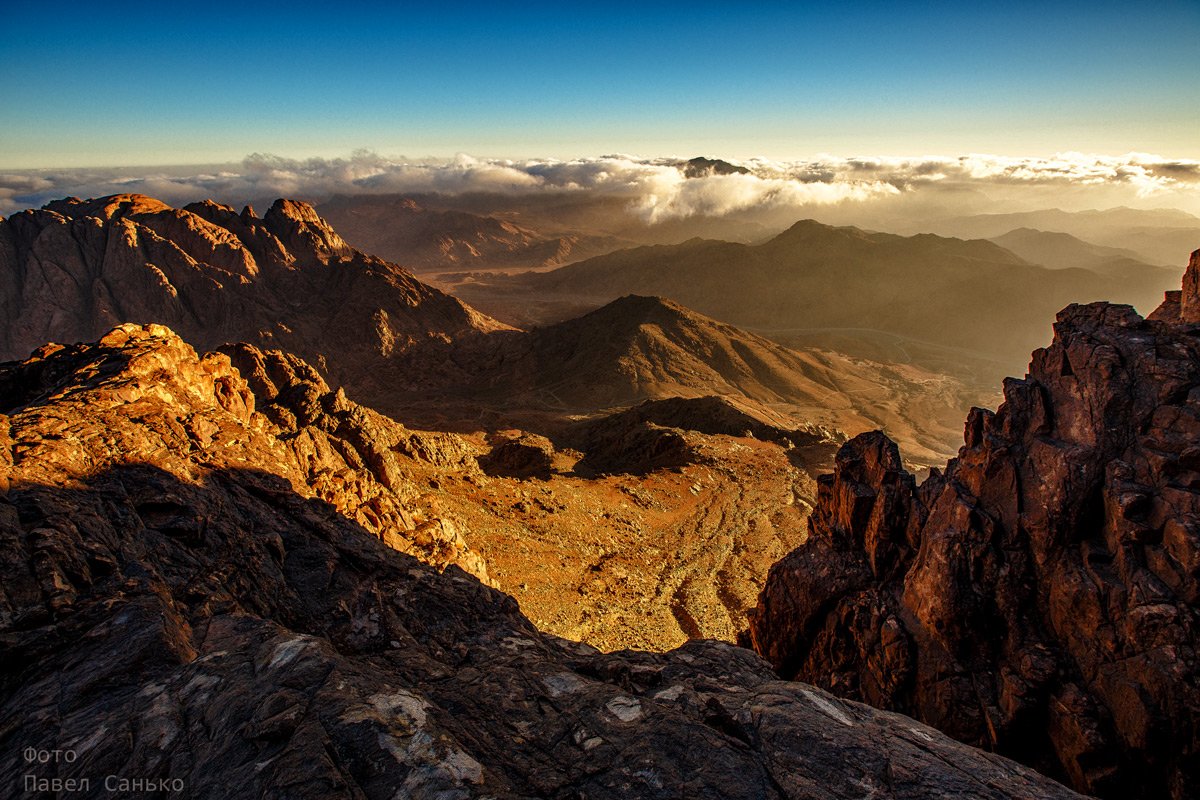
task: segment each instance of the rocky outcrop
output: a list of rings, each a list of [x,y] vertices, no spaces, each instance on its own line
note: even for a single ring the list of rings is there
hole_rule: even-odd
[[[963,746],[912,720],[844,701],[810,686],[780,680],[750,652],[717,642],[693,642],[671,653],[606,653],[538,632],[511,600],[453,565],[440,572],[393,548],[372,526],[398,524],[406,507],[373,503],[403,493],[389,488],[388,449],[405,434],[323,386],[309,366],[287,355],[240,347],[201,358],[165,328],[131,326],[116,328],[95,345],[44,347],[32,360],[0,369],[0,774],[6,793],[124,796],[144,789],[180,797],[411,798],[745,798],[1074,798],[1067,789],[1008,760]],[[360,502],[313,489],[310,479],[342,466],[366,493]]]
[[[705,460],[689,433],[745,437],[774,442],[788,450],[793,462],[808,467],[827,465],[836,446],[847,439],[844,434],[814,425],[800,425],[757,404],[726,397],[705,396],[689,398],[680,397],[646,401],[629,409],[577,423],[564,437],[574,447],[585,454],[576,467],[580,472],[644,474],[657,469],[677,467]]]
[[[475,470],[472,450],[450,434],[433,440],[349,400],[342,390],[331,391],[313,368],[294,356],[242,344],[202,357],[166,327],[126,325],[115,328],[93,345],[46,345],[27,361],[0,366],[0,413],[7,415],[6,429],[12,461],[5,471],[9,483],[47,483],[86,480],[88,476],[130,463],[151,466],[186,483],[213,469],[262,469],[281,479],[302,496],[319,498],[390,546],[440,568],[455,564],[487,580],[485,564],[469,547],[455,521],[428,514],[420,487],[408,478],[405,463],[413,459],[438,462],[452,469]],[[179,535],[203,538],[207,522],[183,501],[149,501],[149,517],[179,528]]]
[[[491,437],[492,450],[478,459],[479,466],[489,475],[523,478],[548,478],[554,467],[555,448],[552,442],[543,436],[523,431],[501,431]]]
[[[1195,324],[1200,323],[1200,249],[1191,254],[1188,267],[1185,273],[1180,299],[1180,321],[1187,324]]]
[[[1200,301],[1195,279],[1200,253],[1193,255],[1183,290],[1146,321],[1126,305],[1070,305],[1058,315],[1052,345],[1034,353],[1026,379],[1005,382],[1005,402],[993,413],[975,408],[968,419],[959,456],[919,486],[903,469],[895,446],[881,434],[860,435],[840,449],[834,474],[822,477],[807,542],[774,567],[751,619],[748,641],[786,677],[811,681],[843,696],[909,714],[959,739],[1015,757],[1094,795],[1117,798],[1195,797],[1200,780],[1200,668],[1196,649],[1200,606],[1200,338],[1186,311]]]

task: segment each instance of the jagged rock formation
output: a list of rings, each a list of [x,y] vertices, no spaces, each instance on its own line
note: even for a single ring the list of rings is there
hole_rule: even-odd
[[[266,469],[303,496],[318,498],[386,543],[441,568],[453,563],[487,580],[485,564],[469,547],[454,521],[430,515],[422,507],[419,488],[405,476],[404,461],[420,460],[466,470],[473,467],[475,451],[452,435],[417,433],[349,400],[342,390],[331,391],[313,368],[296,357],[243,344],[202,357],[166,327],[123,324],[92,345],[46,345],[25,362],[0,365],[0,413],[12,461],[6,465],[5,478],[13,484],[86,481],[88,476],[131,463],[149,467],[184,482],[201,480],[205,472],[222,469]],[[207,541],[209,523],[186,499],[164,490],[158,497],[149,483],[142,490],[145,502],[132,505],[143,525],[159,536],[177,537],[197,545]]]
[[[752,619],[748,639],[785,677],[812,681],[841,695],[912,715],[961,740],[999,751],[1065,779],[1082,791],[1112,798],[1194,798],[1200,781],[1200,670],[1196,649],[1200,607],[1200,336],[1188,310],[1200,307],[1200,255],[1193,254],[1182,293],[1176,293],[1147,321],[1126,305],[1072,305],[1059,314],[1052,345],[1034,353],[1027,378],[1005,381],[1005,401],[995,413],[973,409],[958,458],[918,487],[902,467],[896,447],[880,433],[858,436],[839,451],[835,473],[822,478],[807,542],[773,568]]]
[[[249,207],[241,212],[207,200],[178,210],[142,195],[119,195],[88,201],[62,200],[0,220],[0,317],[7,322],[0,331],[0,359],[22,358],[46,341],[92,341],[117,324],[129,322],[165,324],[204,350],[237,340],[286,349],[318,367],[337,383],[354,386],[358,397],[386,393],[387,373],[380,367],[429,344],[501,330],[505,327],[447,295],[424,284],[398,266],[354,250],[305,203],[279,199],[261,219]]]
[[[306,488],[306,461],[365,464],[350,471],[367,487],[387,481],[386,455],[363,444],[403,438],[378,418],[323,389],[309,368],[287,356],[241,347],[232,351],[248,382],[223,354],[200,358],[163,328],[123,326],[94,346],[50,347],[0,375],[0,700],[0,787],[33,793],[88,781],[82,796],[101,796],[130,779],[186,797],[407,798],[843,798],[860,797],[1069,798],[1070,791],[1007,760],[965,747],[912,720],[834,698],[818,689],[780,680],[753,654],[726,644],[698,641],[666,655],[626,651],[609,655],[541,633],[521,615],[515,602],[451,565],[442,574],[385,545],[353,502],[340,510]]]

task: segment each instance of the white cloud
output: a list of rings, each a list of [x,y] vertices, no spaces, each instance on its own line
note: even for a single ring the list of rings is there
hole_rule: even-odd
[[[67,195],[94,197],[121,192],[141,192],[176,205],[207,198],[233,203],[283,196],[320,201],[336,194],[493,192],[511,194],[562,191],[592,191],[629,199],[629,209],[651,222],[694,215],[718,215],[758,208],[767,209],[856,203],[956,189],[987,192],[1006,197],[1025,186],[1088,193],[1107,202],[1146,198],[1193,207],[1200,202],[1200,161],[1133,153],[1117,156],[1065,153],[1046,158],[1017,158],[975,154],[949,157],[817,157],[809,160],[785,162],[754,158],[741,163],[750,174],[713,174],[687,179],[675,159],[613,155],[572,160],[533,159],[516,161],[459,156],[445,161],[392,159],[362,150],[347,158],[298,160],[254,153],[240,163],[206,171],[184,168],[151,168],[138,172],[92,169],[24,171],[0,175],[0,214],[8,214]]]

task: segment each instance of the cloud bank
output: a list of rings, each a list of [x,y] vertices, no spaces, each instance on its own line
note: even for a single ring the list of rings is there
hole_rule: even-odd
[[[1117,156],[1065,153],[1046,158],[1017,158],[988,155],[934,156],[917,158],[824,156],[792,162],[752,159],[738,163],[750,172],[725,174],[719,170],[688,178],[681,159],[616,155],[570,160],[534,159],[522,160],[480,159],[465,155],[446,160],[389,159],[366,150],[345,158],[300,160],[255,153],[240,163],[209,168],[79,169],[23,171],[0,174],[0,214],[6,215],[68,195],[91,197],[123,192],[145,193],[176,205],[207,198],[235,204],[263,198],[294,197],[319,202],[337,194],[496,193],[516,195],[553,192],[593,192],[627,199],[629,210],[649,223],[697,215],[723,215],[744,210],[865,204],[914,196],[928,197],[954,192],[985,198],[1010,198],[1021,191],[1030,197],[1068,198],[1077,204],[1135,204],[1200,209],[1200,161],[1134,153]]]

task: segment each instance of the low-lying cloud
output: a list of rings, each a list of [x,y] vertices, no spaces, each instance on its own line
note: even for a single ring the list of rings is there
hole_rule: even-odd
[[[1200,161],[1133,153],[1117,156],[1066,153],[1047,158],[1018,158],[983,155],[914,158],[821,156],[810,160],[786,162],[754,159],[738,163],[750,172],[725,174],[720,170],[688,178],[679,159],[649,159],[620,155],[570,160],[530,159],[518,161],[461,156],[446,160],[393,159],[362,150],[347,158],[299,160],[255,153],[238,164],[207,168],[81,169],[23,171],[0,175],[0,214],[9,214],[68,195],[91,197],[138,191],[177,205],[206,198],[232,203],[283,196],[321,201],[338,194],[496,193],[516,195],[551,192],[595,192],[628,199],[628,208],[649,223],[697,215],[722,215],[743,210],[855,204],[956,190],[984,197],[1011,197],[1014,191],[1029,190],[1031,196],[1072,197],[1075,203],[1113,204],[1123,202],[1196,208],[1200,205]]]

